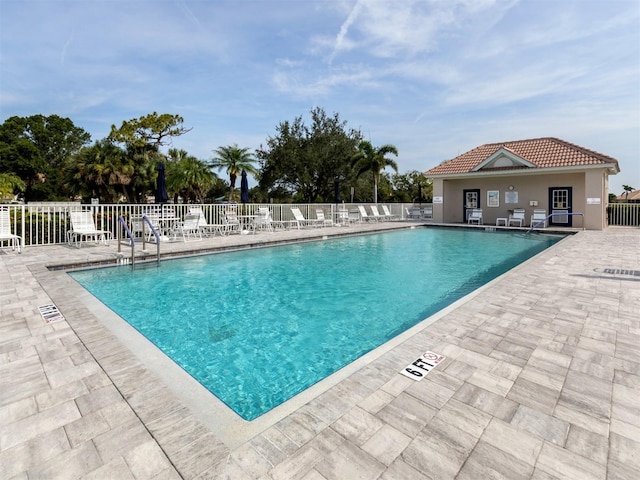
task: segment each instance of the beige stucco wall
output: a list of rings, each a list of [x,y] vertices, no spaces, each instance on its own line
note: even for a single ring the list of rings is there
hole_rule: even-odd
[[[495,225],[497,217],[507,218],[510,210],[523,207],[526,211],[526,224],[530,225],[530,217],[535,208],[545,209],[549,214],[549,187],[572,187],[572,211],[583,213],[584,217],[572,216],[572,226],[598,230],[606,227],[606,189],[607,175],[603,169],[591,169],[583,172],[493,176],[479,175],[473,178],[459,178],[445,180],[441,178],[433,178],[434,212],[434,221],[449,223],[464,223],[464,198],[463,191],[467,189],[480,189],[480,206],[483,210],[484,224]],[[487,207],[487,193],[490,189],[500,191],[498,207]],[[518,199],[517,203],[505,203],[505,192],[509,192],[509,186],[513,186],[512,192],[517,192]],[[443,203],[437,203],[437,197],[442,197]],[[537,206],[533,206],[530,202],[537,202]],[[587,198],[593,199],[587,204]],[[594,199],[599,199],[599,203]]]

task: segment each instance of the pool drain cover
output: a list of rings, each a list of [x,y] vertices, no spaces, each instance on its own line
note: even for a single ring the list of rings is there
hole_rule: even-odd
[[[597,268],[593,270],[599,273],[603,273],[615,275],[623,275],[636,276],[640,277],[640,270],[623,269],[615,268],[604,268],[600,269]]]
[[[48,324],[54,321],[63,320],[64,316],[60,312],[57,307],[53,304],[48,304],[50,305],[46,305],[38,307],[40,313],[45,323]]]

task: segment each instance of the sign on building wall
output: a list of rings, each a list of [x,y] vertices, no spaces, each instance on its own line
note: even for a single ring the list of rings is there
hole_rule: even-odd
[[[517,204],[518,202],[518,192],[516,191],[509,191],[505,192],[505,203],[508,204]]]

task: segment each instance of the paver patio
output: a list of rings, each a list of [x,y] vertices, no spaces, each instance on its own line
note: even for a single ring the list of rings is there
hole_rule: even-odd
[[[174,369],[143,340],[133,338],[115,315],[86,293],[62,270],[48,270],[46,266],[113,258],[116,246],[56,246],[25,248],[21,256],[4,247],[0,253],[0,479],[128,479],[386,479],[640,479],[640,228],[610,228],[605,231],[581,231],[494,281],[310,389],[298,398],[250,423],[233,417],[209,394]],[[163,251],[209,249],[317,236],[318,229],[208,239],[187,245],[180,242],[163,245]],[[419,383],[398,373],[428,349],[447,357]],[[54,303],[66,318],[45,324],[37,307]],[[399,227],[399,222],[351,227],[363,230]],[[348,230],[335,227],[320,230],[324,236],[343,234]]]

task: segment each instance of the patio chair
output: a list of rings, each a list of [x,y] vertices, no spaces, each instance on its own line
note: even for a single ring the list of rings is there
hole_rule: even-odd
[[[360,216],[360,221],[363,222],[377,221],[376,219],[371,216],[368,215],[366,209],[363,205],[358,205],[358,209]]]
[[[362,220],[359,211],[353,209],[348,211],[348,222],[349,224],[356,223],[361,223]]]
[[[323,226],[333,226],[333,220],[325,217],[324,210],[320,209],[316,209],[316,217],[319,221],[319,223]]]
[[[203,211],[201,207],[192,207],[189,209],[189,213],[194,215],[198,215],[198,229],[203,236],[214,236],[217,231],[221,236],[225,235],[226,228],[226,224],[209,224]]]
[[[508,226],[511,226],[513,224],[517,224],[517,226],[521,227],[525,226],[525,209],[515,208],[517,209],[514,209],[512,214],[509,215],[508,222]]]
[[[67,233],[67,243],[70,245],[74,245],[78,248],[80,248],[83,240],[85,241],[91,238],[97,243],[101,241],[104,245],[108,245],[108,242],[111,237],[111,231],[99,230],[96,226],[91,211],[70,211],[70,217],[71,229]]]
[[[147,241],[151,241],[155,239],[153,232],[143,219],[143,215],[132,215],[130,218],[131,230],[134,236],[142,236],[144,231],[147,236]],[[156,213],[149,213],[145,215],[160,237],[163,235],[163,229],[161,228],[160,215]]]
[[[391,213],[388,206],[386,205],[382,205],[382,208],[384,216],[389,220],[393,220],[397,218],[397,216]]]
[[[429,220],[432,220],[433,218],[433,208],[432,206],[428,206],[423,208],[421,214],[421,218]]]
[[[187,242],[189,238],[193,238],[193,240],[202,240],[202,235],[198,227],[199,219],[199,215],[191,213],[187,213],[185,216],[183,221],[175,224],[172,228],[171,233],[175,241],[179,235],[182,236],[183,241]]]
[[[531,218],[531,228],[541,227],[546,228],[548,224],[547,214],[545,209],[534,209]]]
[[[294,217],[294,223],[296,223],[298,229],[303,228],[307,226],[319,226],[322,224],[316,219],[306,219],[298,207],[291,207],[291,211]]]
[[[15,251],[17,249],[18,253],[21,253],[21,242],[22,240],[20,236],[16,235],[11,232],[11,224],[9,212],[8,210],[0,210],[0,246],[6,241],[10,242],[13,250]]]
[[[259,230],[265,230],[263,231],[273,232],[272,221],[270,217],[270,210],[266,207],[259,207],[258,211],[255,218],[253,219],[252,226],[254,233]]]
[[[224,231],[228,234],[233,233],[241,233],[242,229],[242,226],[238,217],[237,212],[237,208],[231,205],[225,210],[224,219],[224,223],[225,227]]]
[[[468,224],[472,224],[475,223],[479,225],[483,225],[483,214],[482,209],[475,208],[470,211],[468,218]]]
[[[346,225],[350,224],[350,222],[349,211],[345,208],[339,208],[336,213],[336,222],[340,225]]]
[[[421,213],[420,209],[416,207],[411,209],[405,208],[405,210],[406,218],[411,219],[420,219],[422,214]]]
[[[370,207],[372,214],[372,218],[376,221],[384,221],[386,220],[385,216],[381,215],[376,205],[371,205]]]

